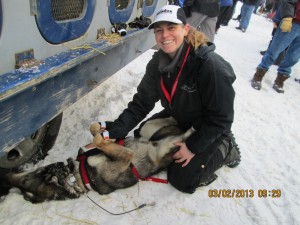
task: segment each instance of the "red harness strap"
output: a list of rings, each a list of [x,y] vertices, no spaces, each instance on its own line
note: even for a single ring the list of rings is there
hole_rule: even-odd
[[[118,144],[122,146],[124,146],[124,138],[120,139],[118,139],[117,141],[117,145]]]
[[[90,184],[89,178],[87,174],[85,166],[85,162],[87,158],[87,156],[85,155],[78,155],[77,158],[78,161],[80,162],[79,169],[81,177],[82,180],[85,186],[88,190],[93,190],[92,186]]]
[[[156,178],[151,176],[144,178],[142,178],[135,167],[131,164],[130,166],[133,173],[137,179],[144,181],[151,181],[160,183],[164,183],[167,184],[168,182],[168,180],[159,178]],[[120,145],[124,146],[124,139],[120,139],[116,142]]]
[[[139,174],[136,168],[131,164],[131,169],[133,173],[136,177],[138,179],[144,181],[151,181],[160,183],[164,183],[167,184],[168,182],[168,180],[154,177],[150,176],[145,178],[142,178]]]
[[[87,173],[85,165],[88,155],[86,154],[81,154],[86,152],[90,152],[91,153],[96,147],[95,146],[93,143],[91,143],[84,146],[80,147],[80,151],[78,152],[83,152],[81,153],[78,153],[77,160],[80,164],[79,165],[79,170],[83,183],[88,190],[93,190],[93,186],[90,181],[90,179]],[[92,154],[88,154],[90,155]]]
[[[82,180],[85,186],[88,190],[93,190],[92,186],[90,183],[89,176],[88,178],[87,172],[85,167],[85,163],[87,159],[87,155],[83,154],[77,156],[77,161],[79,161],[80,162],[79,169]],[[151,176],[144,178],[141,177],[138,172],[136,168],[131,164],[131,169],[136,178],[143,181],[150,181],[167,184],[168,182],[168,180],[159,178],[156,178]],[[88,151],[95,147],[95,146],[91,144],[86,146],[83,148]],[[121,139],[117,141],[118,144],[124,146],[124,139]]]

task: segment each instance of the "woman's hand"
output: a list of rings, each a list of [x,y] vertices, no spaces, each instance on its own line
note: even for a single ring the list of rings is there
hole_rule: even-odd
[[[190,161],[194,156],[195,154],[190,151],[187,147],[185,143],[181,142],[176,142],[175,145],[180,147],[180,148],[174,155],[173,153],[173,158],[174,158],[176,163],[180,163],[185,162],[182,165],[182,167],[185,167]]]

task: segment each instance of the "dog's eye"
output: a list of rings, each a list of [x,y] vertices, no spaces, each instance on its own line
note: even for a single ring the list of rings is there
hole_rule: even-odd
[[[158,143],[156,142],[152,142],[152,145],[155,147],[159,146],[158,145]]]

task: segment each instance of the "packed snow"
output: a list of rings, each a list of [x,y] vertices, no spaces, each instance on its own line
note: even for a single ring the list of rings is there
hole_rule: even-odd
[[[141,209],[123,215],[115,216],[108,213],[96,205],[84,195],[78,199],[61,201],[52,201],[39,204],[33,204],[25,200],[18,189],[11,189],[8,196],[1,198],[0,205],[0,225],[46,224],[62,224],[157,225],[215,224],[230,225],[263,225],[278,224],[295,225],[300,224],[300,196],[299,192],[300,184],[300,125],[299,118],[300,106],[299,102],[300,90],[300,84],[293,80],[300,77],[300,63],[294,66],[291,78],[286,81],[284,86],[285,94],[279,94],[272,89],[272,84],[276,77],[276,66],[272,66],[262,83],[263,87],[259,92],[251,87],[250,81],[262,57],[258,52],[266,49],[271,38],[272,24],[269,20],[260,15],[253,15],[246,34],[236,29],[238,22],[230,20],[229,26],[221,28],[215,38],[216,52],[223,56],[234,68],[237,77],[234,86],[236,92],[235,107],[235,119],[232,129],[240,148],[242,156],[241,164],[237,168],[231,169],[225,166],[217,171],[218,179],[208,186],[199,188],[194,194],[185,194],[178,191],[169,184],[164,184],[146,181],[141,181],[136,185],[126,189],[118,190],[108,195],[101,195],[92,191],[87,195],[102,207],[114,213],[120,213],[131,210],[144,203],[148,204],[155,202],[154,206],[148,205]],[[151,59],[154,50],[152,48],[115,74],[86,96],[65,111],[61,128],[55,145],[44,160],[34,167],[44,166],[54,162],[65,160],[69,157],[76,157],[79,147],[91,142],[92,138],[89,132],[89,125],[94,121],[98,121],[100,115],[104,115],[107,120],[114,120],[120,114],[132,97],[144,73],[147,62]],[[227,198],[225,193],[233,192],[237,193],[231,198]],[[209,197],[210,193],[220,193],[221,197]],[[166,178],[166,172],[161,172],[157,177]],[[153,113],[159,111],[162,107],[158,103]],[[269,197],[269,189],[274,195]],[[239,13],[237,9],[235,17]]]

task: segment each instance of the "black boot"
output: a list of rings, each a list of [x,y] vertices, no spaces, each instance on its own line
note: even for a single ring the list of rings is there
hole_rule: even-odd
[[[263,55],[266,53],[266,49],[265,51],[260,51],[260,54]]]
[[[232,20],[235,20],[240,21],[241,19],[241,14],[240,14],[236,17],[238,18],[232,18]]]
[[[206,180],[200,182],[199,185],[199,187],[206,186],[210,184],[216,180],[218,176],[214,173],[210,175],[205,179]]]
[[[257,68],[256,72],[253,77],[251,83],[251,85],[254,89],[259,90],[260,90],[262,85],[261,84],[263,78],[267,71],[266,69],[258,68]]]
[[[241,158],[240,151],[236,142],[235,143],[235,138],[234,138],[232,133],[231,132],[228,136],[223,139],[222,143],[219,147],[219,149],[222,154],[224,161],[223,160],[223,165],[226,165],[231,168],[237,167],[241,161]]]
[[[274,82],[273,89],[279,93],[284,93],[284,88],[283,90],[284,82],[284,81],[288,79],[289,77],[283,74],[279,73],[278,73],[275,81]]]

